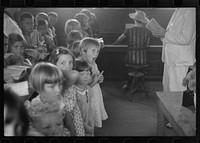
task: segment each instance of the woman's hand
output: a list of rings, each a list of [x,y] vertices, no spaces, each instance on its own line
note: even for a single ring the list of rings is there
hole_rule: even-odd
[[[164,38],[165,36],[166,30],[162,28],[158,28],[160,29],[157,29],[157,31],[153,32],[153,35],[156,37],[160,38]]]

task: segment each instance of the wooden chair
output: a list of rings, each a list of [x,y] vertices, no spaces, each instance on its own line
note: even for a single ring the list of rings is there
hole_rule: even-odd
[[[145,68],[149,67],[148,66],[147,61],[147,48],[149,44],[149,38],[150,40],[149,34],[150,34],[148,30],[146,28],[142,27],[132,27],[134,28],[128,29],[128,49],[127,53],[125,57],[125,67],[128,68],[128,80],[124,83],[126,84],[122,87],[123,91],[123,94],[125,94],[129,89],[132,95],[132,96],[130,100],[132,100],[133,95],[137,92],[140,91],[142,91],[146,93],[146,97],[148,94],[148,93],[145,87]]]

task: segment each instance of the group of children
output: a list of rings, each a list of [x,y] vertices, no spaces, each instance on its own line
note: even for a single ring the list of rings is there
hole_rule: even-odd
[[[58,46],[55,39],[56,35],[53,25],[56,23],[58,16],[54,11],[47,14],[43,13],[39,13],[36,17],[36,21],[35,22],[32,14],[25,12],[20,15],[19,20],[19,24],[23,32],[26,42],[21,38],[19,34],[15,33],[10,34],[8,38],[8,49],[4,54],[4,68],[8,65],[19,65],[28,64],[32,68],[28,79],[29,87],[39,94],[32,99],[28,100],[24,103],[30,119],[29,129],[45,136],[94,136],[94,131],[95,127],[102,127],[102,120],[106,120],[108,117],[104,107],[102,92],[99,84],[104,81],[103,72],[99,72],[96,62],[95,62],[98,57],[100,50],[102,47],[102,43],[98,40],[89,36],[87,32],[89,19],[84,13],[76,14],[75,19],[68,20],[65,25],[66,39],[67,43],[66,47]],[[20,61],[12,58],[13,63],[9,61],[10,55],[22,58]],[[48,59],[45,59],[41,53],[49,53]],[[33,56],[34,61],[28,59],[27,56]],[[43,58],[46,60],[39,61],[38,58]],[[6,78],[4,73],[4,83]],[[26,58],[28,62],[24,62]]]

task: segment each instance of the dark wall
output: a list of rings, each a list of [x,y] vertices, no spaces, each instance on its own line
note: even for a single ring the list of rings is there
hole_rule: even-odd
[[[136,11],[135,10],[134,8],[98,8],[94,9],[90,8],[91,11],[97,15],[98,21],[99,33],[98,37],[102,37],[104,40],[105,44],[110,44],[114,42],[120,34],[124,31],[125,25],[127,23],[131,23],[134,21],[133,20],[129,18],[128,14]],[[73,18],[75,14],[79,12],[82,8],[23,8],[22,7],[21,12],[25,12],[26,11],[31,13],[35,16],[40,12],[45,12],[47,13],[51,11],[57,12],[59,16],[58,21],[58,22],[55,27],[57,31],[56,30],[58,37],[58,41],[59,45],[65,45],[65,38],[64,27],[65,23],[68,19]],[[170,8],[171,9],[163,8],[140,8],[140,10],[144,11],[149,19],[154,18],[158,21],[159,24],[165,28],[166,28],[171,16],[173,13],[174,9]],[[161,41],[157,38],[152,38],[150,42],[150,44],[154,45],[157,44],[161,44]],[[124,44],[126,43],[124,40]]]

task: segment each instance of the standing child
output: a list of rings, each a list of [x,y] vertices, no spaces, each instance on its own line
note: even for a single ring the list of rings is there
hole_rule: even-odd
[[[74,85],[78,78],[79,74],[77,71],[72,70],[74,65],[75,65],[75,60],[73,55],[70,51],[69,49],[63,47],[59,47],[53,51],[50,58],[51,62],[57,66],[58,68],[62,70],[67,82],[64,83],[63,93],[63,97],[68,110],[70,113],[71,117],[72,117],[76,132],[76,135],[79,136],[85,136],[85,132],[82,119],[80,110],[78,107],[76,96],[76,91]]]
[[[91,68],[88,64],[87,62],[78,60],[76,62],[76,69],[79,73],[80,75],[77,82],[76,83],[75,87],[76,87],[77,96],[77,100],[79,108],[80,108],[84,124],[84,127],[86,132],[86,136],[94,136],[94,112],[95,112],[93,107],[92,106],[93,91],[92,91],[91,87],[87,85],[89,81],[91,74]]]
[[[60,110],[63,110],[65,114],[64,120],[63,120],[65,127],[67,127],[69,129],[70,133],[71,136],[75,136],[75,131],[71,117],[69,113],[66,109],[63,99],[61,95],[63,80],[63,75],[61,71],[54,65],[50,63],[47,63],[41,62],[37,64],[36,64],[32,70],[29,79],[30,87],[32,87],[39,95],[32,99],[31,102],[32,103],[39,102],[44,103],[48,102],[52,103],[59,102],[60,106]],[[28,108],[31,105],[28,100],[25,102]]]
[[[85,38],[80,41],[80,46],[82,53],[82,55],[80,59],[87,62],[92,68],[92,78],[90,83],[88,84],[91,86],[94,93],[94,104],[96,112],[95,119],[95,126],[98,127],[102,127],[102,120],[106,120],[108,117],[104,107],[103,99],[101,89],[99,83],[102,83],[104,78],[103,77],[102,73],[99,72],[97,65],[95,61],[97,58],[98,57],[101,45],[96,39],[88,37]]]

